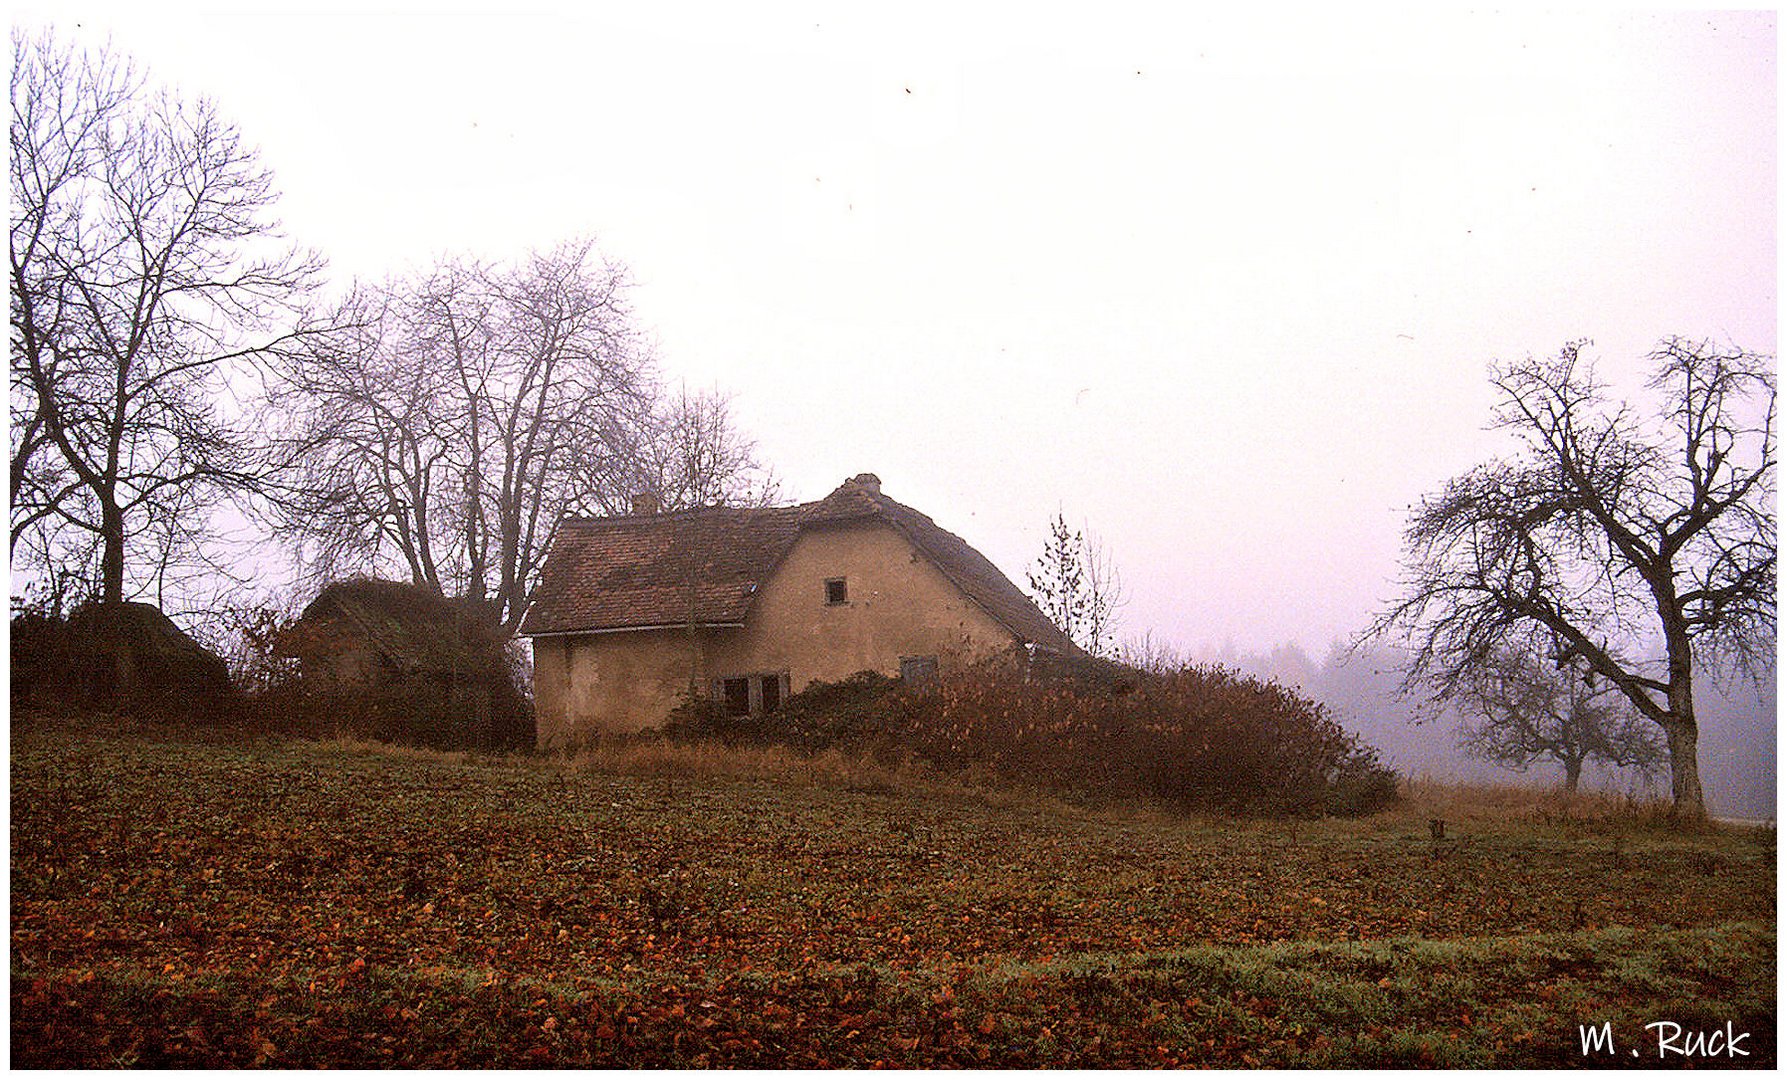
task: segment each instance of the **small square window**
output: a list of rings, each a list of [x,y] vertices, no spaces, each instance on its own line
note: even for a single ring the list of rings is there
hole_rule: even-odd
[[[846,578],[835,578],[825,580],[825,601],[827,605],[841,605],[847,602],[847,591]]]

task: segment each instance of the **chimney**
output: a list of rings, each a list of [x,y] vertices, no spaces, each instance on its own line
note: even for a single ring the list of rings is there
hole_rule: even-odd
[[[852,478],[851,482],[867,489],[872,493],[879,494],[881,482],[879,477],[872,473],[862,473]]]
[[[660,507],[659,499],[656,494],[648,492],[641,492],[632,495],[632,514],[636,516],[646,516],[658,514]]]

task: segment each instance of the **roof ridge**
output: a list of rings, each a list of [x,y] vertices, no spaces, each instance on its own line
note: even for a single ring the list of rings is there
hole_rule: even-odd
[[[638,514],[633,513],[601,515],[566,515],[560,519],[560,525],[602,525],[632,522],[650,522],[690,518],[705,514],[750,514],[783,512],[800,509],[800,506],[772,506],[750,507],[714,505]]]

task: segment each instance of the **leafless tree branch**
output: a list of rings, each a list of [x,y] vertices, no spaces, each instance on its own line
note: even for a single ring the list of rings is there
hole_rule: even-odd
[[[1605,680],[1668,736],[1677,812],[1696,819],[1705,814],[1695,755],[1694,668],[1696,660],[1750,670],[1773,653],[1775,639],[1774,382],[1771,357],[1670,337],[1652,354],[1651,390],[1663,406],[1652,420],[1611,401],[1581,354],[1586,342],[1570,343],[1554,358],[1499,365],[1491,380],[1501,398],[1494,422],[1520,440],[1518,456],[1481,465],[1420,502],[1406,527],[1403,596],[1375,621],[1365,636],[1402,635],[1411,649],[1404,691],[1424,693],[1432,707],[1459,698],[1480,683],[1484,665],[1514,642],[1545,636],[1555,663]]]
[[[127,62],[109,53],[85,54],[14,32],[11,142],[11,530],[14,563],[56,573],[56,562],[88,551],[87,532],[99,556],[85,591],[106,602],[161,589],[203,549],[211,513],[220,503],[258,486],[262,446],[251,423],[231,405],[229,383],[276,358],[309,331],[301,310],[322,269],[318,257],[283,244],[271,213],[276,197],[271,175],[212,103],[151,90]]]
[[[583,239],[505,266],[454,259],[417,278],[363,287],[341,304],[334,333],[307,339],[274,395],[279,432],[278,492],[271,501],[282,533],[294,541],[314,577],[333,577],[349,571],[398,574],[448,595],[485,602],[509,629],[519,624],[556,527],[566,516],[628,512],[632,494],[652,491],[670,508],[773,493],[773,479],[756,466],[753,447],[732,427],[723,397],[684,394],[659,404],[652,354],[626,303],[627,273]]]

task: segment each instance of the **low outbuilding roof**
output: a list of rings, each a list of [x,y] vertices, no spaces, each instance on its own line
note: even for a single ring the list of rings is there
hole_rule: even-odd
[[[323,589],[275,643],[276,654],[297,657],[319,657],[351,649],[369,649],[384,658],[393,668],[405,672],[463,673],[483,670],[489,664],[488,645],[494,631],[482,624],[480,615],[464,602],[451,600],[413,584],[362,578],[335,582]]]

